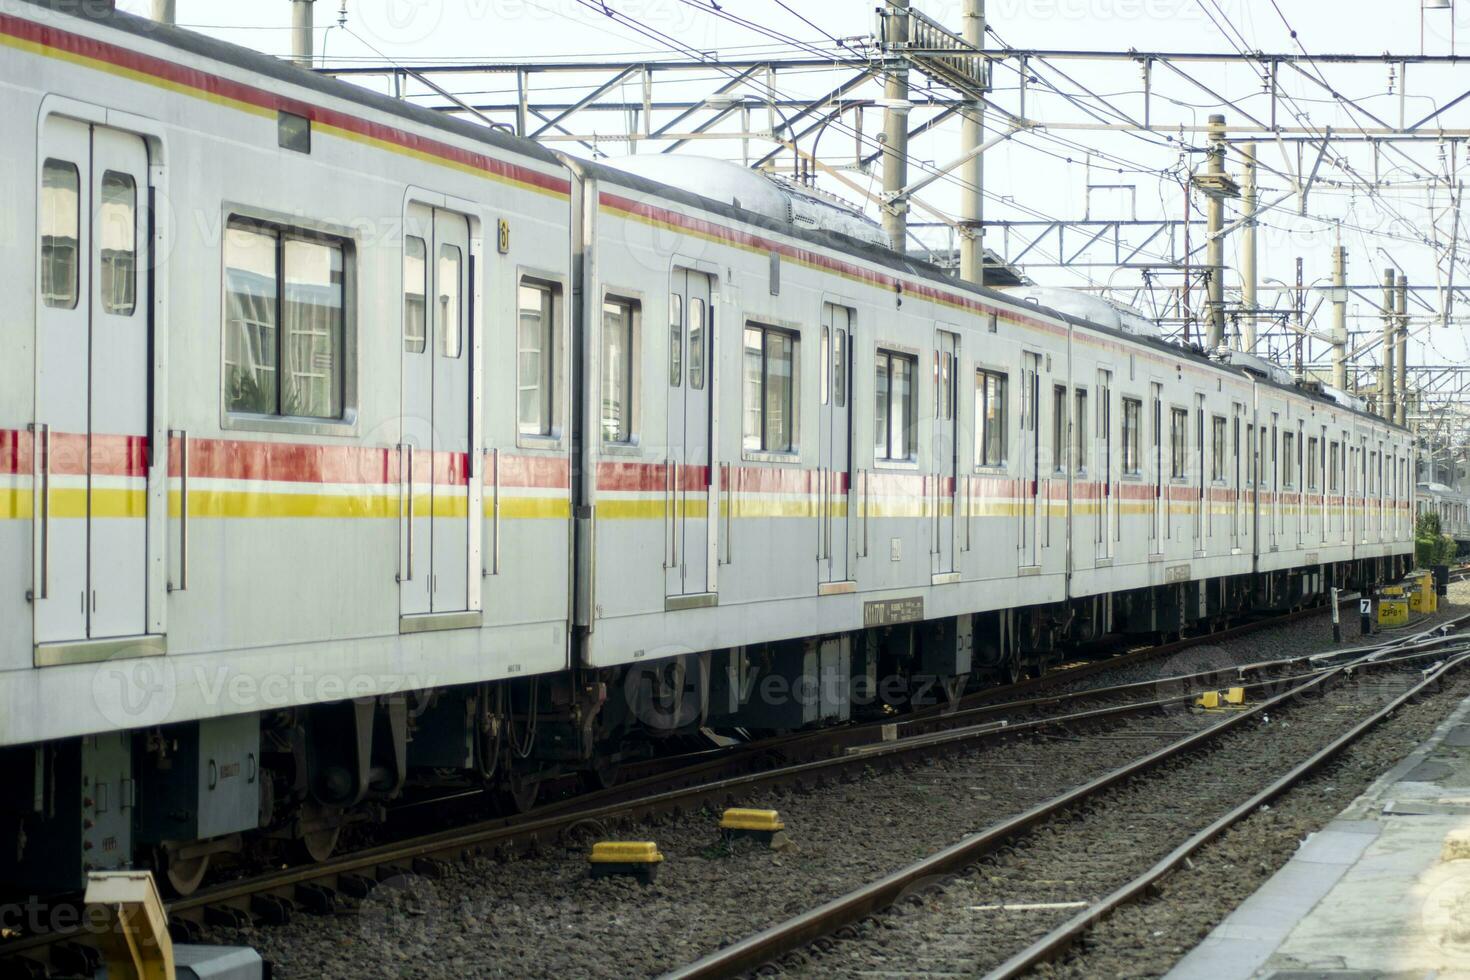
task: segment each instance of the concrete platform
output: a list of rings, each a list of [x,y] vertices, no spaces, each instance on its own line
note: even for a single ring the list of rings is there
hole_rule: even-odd
[[[1223,980],[1258,977],[1278,980],[1400,978],[1470,978],[1470,701],[1465,701],[1416,751],[1379,779],[1335,820],[1305,842],[1296,855],[1168,974],[1170,980]]]

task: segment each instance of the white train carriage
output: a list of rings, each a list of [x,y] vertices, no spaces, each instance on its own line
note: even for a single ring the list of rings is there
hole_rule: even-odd
[[[223,44],[126,16],[77,17],[23,4],[0,16],[7,179],[5,206],[14,226],[39,233],[6,236],[0,415],[7,467],[0,544],[0,744],[74,745],[60,740],[187,722],[185,739],[231,741],[231,771],[256,784],[261,770],[291,759],[291,731],[323,730],[288,783],[332,811],[396,791],[406,778],[404,700],[360,708],[340,698],[470,683],[568,668],[571,561],[569,389],[551,367],[567,348],[570,179],[557,159],[531,144],[432,116]],[[126,822],[140,802],[124,744],[107,765],[111,820],[86,839],[89,866],[130,860]],[[242,745],[227,716],[322,704]],[[244,798],[214,831],[254,829],[259,801]],[[67,751],[76,779],[92,764]],[[163,840],[145,815],[138,833]]]
[[[64,12],[61,0],[0,12],[0,118],[8,127],[4,205],[22,234],[1,237],[0,337],[12,353],[0,365],[0,776],[11,790],[0,802],[0,877],[26,888],[68,887],[88,869],[159,859],[181,891],[197,885],[212,855],[279,839],[321,857],[347,821],[370,818],[414,781],[483,785],[523,808],[546,778],[576,773],[598,780],[656,733],[793,728],[960,690],[968,681],[1041,670],[1067,647],[1115,633],[1166,634],[1397,574],[1411,548],[1408,435],[1245,362],[1230,363],[967,285],[891,253],[859,220],[744,170],[717,190],[690,164],[679,190],[406,106],[230,46],[107,11]]]

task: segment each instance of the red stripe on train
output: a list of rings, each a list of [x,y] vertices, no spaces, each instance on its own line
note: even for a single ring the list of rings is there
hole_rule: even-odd
[[[264,89],[46,25],[0,14],[0,32],[51,48],[165,80],[194,90],[277,111],[282,110],[351,132],[563,194],[569,194],[569,181],[466,149],[429,139],[339,111],[279,96]]]

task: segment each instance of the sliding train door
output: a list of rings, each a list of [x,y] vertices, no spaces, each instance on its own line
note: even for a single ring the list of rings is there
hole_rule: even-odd
[[[33,427],[35,585],[32,590],[36,643],[138,636],[146,633],[150,439],[149,279],[140,256],[147,256],[148,151],[141,137],[117,130],[57,117],[47,120],[42,132],[38,214],[39,262],[36,327],[36,422]]]
[[[470,467],[471,428],[470,247],[468,218],[455,212],[414,204],[409,209],[403,252],[402,442],[399,461],[403,492],[403,540],[400,564],[400,612],[405,615],[466,611],[469,607]]]
[[[713,357],[713,284],[710,276],[677,267],[672,273],[670,287],[670,362],[667,411],[669,550],[666,559],[666,595],[671,597],[710,594],[714,580],[716,512],[711,510],[712,400],[716,363]]]

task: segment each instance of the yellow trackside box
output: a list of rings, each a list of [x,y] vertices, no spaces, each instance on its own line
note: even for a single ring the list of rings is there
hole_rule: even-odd
[[[1380,599],[1378,607],[1378,625],[1386,627],[1393,627],[1405,625],[1408,621],[1409,613],[1409,605],[1407,600],[1401,597],[1385,597]]]
[[[655,842],[637,842],[606,841],[595,843],[589,855],[589,867],[593,878],[614,875],[629,875],[648,883],[652,882],[660,864],[664,859]]]

